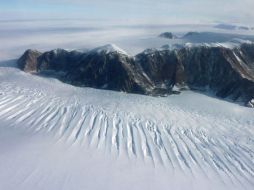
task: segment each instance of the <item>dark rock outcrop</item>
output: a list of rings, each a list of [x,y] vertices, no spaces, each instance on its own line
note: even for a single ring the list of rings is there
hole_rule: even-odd
[[[47,52],[43,53],[42,55],[38,57],[37,62],[38,60],[37,66],[37,70],[38,72],[47,70],[60,71],[66,72],[77,66],[77,64],[79,61],[82,55],[82,53],[77,51],[71,51],[71,52],[61,49],[57,49]]]
[[[134,58],[127,55],[123,53],[116,51],[106,52],[108,51],[92,51],[82,56],[77,65],[77,67],[74,67],[68,71],[67,80],[74,84],[106,89],[121,91],[145,94],[147,90],[151,84],[146,77],[145,77],[139,72],[135,66]]]
[[[153,50],[151,51],[147,51],[137,55],[136,58],[136,65],[142,72],[146,74],[151,81],[153,81],[154,86],[158,88],[172,89],[174,85],[183,86],[185,83],[185,78],[184,69],[182,63],[178,61],[177,55],[176,55],[175,51],[171,51],[165,50],[161,51]]]
[[[164,38],[171,39],[175,39],[176,37],[176,36],[172,34],[174,33],[169,32],[163,32],[165,33],[161,33],[159,36],[159,37]]]
[[[174,93],[173,89],[183,89],[187,88],[205,91],[209,90],[219,97],[244,102],[251,108],[254,97],[254,44],[242,44],[241,46],[231,49],[219,46],[208,46],[186,47],[173,50],[166,49],[162,50],[150,49],[139,54],[134,57],[128,55],[117,47],[109,45],[84,53],[73,51],[70,52],[60,49],[48,52],[42,54],[36,51],[28,50],[24,54],[18,61],[19,67],[25,71],[36,71],[39,73],[50,70],[57,72],[63,72],[65,73],[61,80],[76,85],[136,93],[159,96],[163,96],[169,94]]]
[[[38,62],[37,61],[38,57],[43,53],[36,51],[38,50],[32,50],[30,49],[26,51],[19,59],[17,63],[19,68],[22,70],[26,71],[27,72],[36,72],[37,70],[38,65],[37,64]]]
[[[239,56],[241,55],[247,58],[248,56],[243,55],[242,48],[230,49],[222,47],[207,47],[203,47],[185,48],[178,51],[177,53],[179,60],[184,66],[186,78],[186,82],[190,88],[199,89],[209,89],[213,91],[218,96],[224,98],[229,98],[235,100],[239,100],[241,99],[246,100],[251,99],[254,95],[254,78],[253,71],[248,65],[254,64],[249,62],[247,63]]]

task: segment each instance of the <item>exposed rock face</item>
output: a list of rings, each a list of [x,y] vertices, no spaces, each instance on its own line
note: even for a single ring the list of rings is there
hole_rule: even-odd
[[[148,94],[153,85],[146,76],[139,72],[135,65],[134,57],[129,56],[121,49],[113,45],[105,45],[107,46],[100,47],[88,52],[82,52],[73,51],[69,52],[62,49],[58,49],[43,53],[38,54],[36,58],[30,60],[30,56],[27,56],[27,51],[18,61],[19,65],[23,65],[26,67],[20,67],[21,69],[26,68],[28,63],[29,68],[24,71],[30,72],[35,70],[39,73],[44,73],[48,71],[64,72],[66,74],[59,79],[75,85],[84,86],[114,90],[128,92],[144,94]]]
[[[183,65],[185,69],[186,81],[189,87],[193,88],[202,89],[208,88],[209,89],[216,93],[217,96],[224,98],[228,97],[234,100],[238,100],[240,98],[245,99],[251,99],[252,96],[254,96],[254,79],[253,70],[247,65],[253,65],[253,62],[246,63],[243,58],[248,58],[249,56],[243,54],[242,48],[235,49],[233,50],[221,47],[197,47],[193,48],[186,48],[182,49],[177,52],[179,60]],[[240,57],[238,56],[243,55]]]
[[[138,93],[143,93],[145,94],[151,84],[141,73],[136,70],[134,58],[127,55],[121,52],[117,51],[100,50],[98,51],[93,51],[89,52],[80,59],[78,63],[78,66],[71,69],[67,76],[68,80],[75,84],[107,89],[114,90],[129,92]]]
[[[254,45],[252,44],[242,44],[240,49],[240,53],[239,51],[238,55],[249,68],[250,66],[250,69],[247,69],[252,72],[252,76],[253,76],[254,68]]]
[[[170,39],[174,39],[177,37],[175,36],[170,32],[165,32],[161,34],[160,33],[159,37],[164,38]]]
[[[81,57],[82,54],[80,52],[74,51],[69,52],[65,50],[61,49],[58,49],[43,53],[42,55],[38,57],[37,62],[38,60],[37,66],[37,70],[38,72],[47,70],[62,71],[66,72],[73,68],[77,66],[77,63]]]
[[[168,89],[172,89],[174,85],[180,85],[178,86],[184,85],[185,81],[185,77],[184,70],[182,63],[178,61],[175,51],[170,51],[166,50],[160,51],[153,50],[155,51],[147,51],[136,56],[136,63],[137,67],[139,67],[141,71],[147,75],[151,81],[153,81],[155,87],[160,88]]]
[[[27,72],[33,72],[37,71],[37,61],[38,57],[43,53],[41,53],[36,50],[32,50],[30,49],[26,51],[20,58],[17,63],[19,68]]]
[[[135,93],[155,95],[165,95],[173,93],[174,86],[178,89],[187,88],[202,90],[210,90],[220,97],[235,100],[243,101],[251,107],[254,96],[254,44],[243,44],[235,49],[230,49],[223,47],[200,46],[196,47],[185,47],[173,50],[159,50],[153,49],[147,50],[133,57],[128,55],[122,50],[112,45],[104,46],[88,52],[82,53],[74,51],[70,52],[60,49],[48,52],[42,54],[38,52],[29,50],[25,52],[18,62],[20,68],[26,71],[36,71],[40,73],[47,70],[62,71],[66,74],[62,80],[75,85],[86,86]]]

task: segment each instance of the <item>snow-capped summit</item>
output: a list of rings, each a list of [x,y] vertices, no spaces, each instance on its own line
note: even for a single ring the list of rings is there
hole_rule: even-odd
[[[107,54],[113,52],[115,52],[123,54],[128,55],[128,53],[120,48],[114,44],[106,44],[108,45],[101,46],[96,48],[92,50],[91,51],[91,52],[102,53],[102,52]]]

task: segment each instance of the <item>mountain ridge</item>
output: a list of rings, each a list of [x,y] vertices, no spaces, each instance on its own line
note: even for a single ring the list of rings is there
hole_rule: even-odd
[[[134,56],[129,55],[115,45],[106,45],[87,52],[68,51],[59,49],[43,53],[34,50],[27,50],[18,61],[19,68],[27,72],[33,72],[42,73],[45,71],[52,70],[56,72],[64,72],[64,75],[59,79],[74,85],[83,86],[134,93],[157,96],[166,96],[170,94],[175,93],[174,89],[191,89],[204,90],[209,89],[218,97],[230,99],[234,101],[240,101],[251,107],[254,107],[253,103],[254,93],[254,43],[242,43],[241,45],[232,49],[220,46],[204,46],[184,47],[172,50],[166,49],[153,49],[147,50]]]

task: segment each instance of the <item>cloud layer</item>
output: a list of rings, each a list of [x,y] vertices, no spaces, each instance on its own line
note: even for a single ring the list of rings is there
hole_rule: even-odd
[[[254,14],[253,10],[254,4],[254,0],[222,0],[218,1],[212,0],[137,0],[95,0],[91,1],[85,0],[39,0],[35,1],[29,0],[9,0],[9,1],[0,1],[0,15],[2,19],[36,19],[40,18],[44,19],[57,18],[79,18],[94,19],[117,20],[136,20],[145,23],[163,22],[166,23],[196,23],[219,22],[252,24],[254,19]]]

